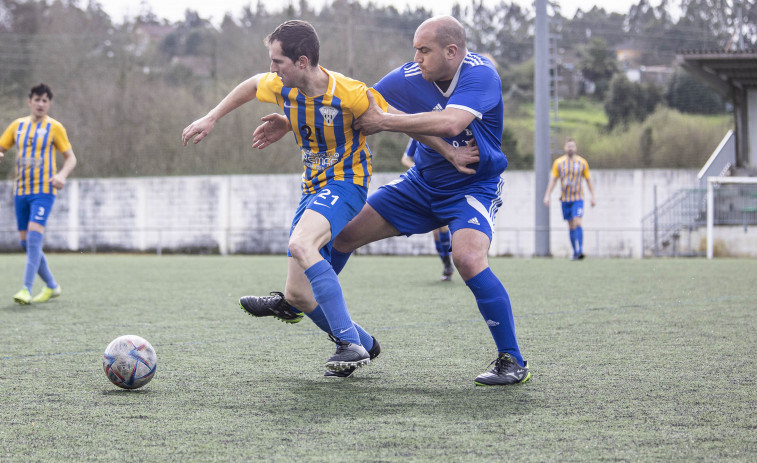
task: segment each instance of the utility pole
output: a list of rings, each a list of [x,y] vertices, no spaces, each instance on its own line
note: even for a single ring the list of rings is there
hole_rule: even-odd
[[[550,256],[549,223],[549,208],[545,207],[542,201],[548,182],[550,154],[550,105],[549,76],[549,32],[547,12],[547,0],[535,0],[536,25],[534,39],[535,72],[534,77],[534,101],[535,123],[534,141],[535,209],[535,246],[534,255],[542,257]]]

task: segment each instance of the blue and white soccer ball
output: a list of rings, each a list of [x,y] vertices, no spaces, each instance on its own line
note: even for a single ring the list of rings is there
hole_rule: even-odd
[[[103,361],[103,367],[106,375],[111,382],[119,387],[127,389],[137,389],[150,382],[156,372],[157,360],[156,352],[148,341],[137,335],[124,335],[113,340],[105,349]]]

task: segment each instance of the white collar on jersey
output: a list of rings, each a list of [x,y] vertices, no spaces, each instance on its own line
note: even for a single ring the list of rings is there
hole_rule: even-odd
[[[330,81],[330,87],[327,91],[327,93],[333,95],[335,91],[336,85],[336,76],[333,75],[331,71],[328,70],[322,66],[318,66],[327,74],[328,74]]]
[[[460,64],[446,92],[444,91],[434,82],[434,84],[436,87],[445,98],[449,98],[453,92],[456,87],[460,75],[461,69],[465,59],[463,59]],[[470,53],[466,52],[466,56]]]

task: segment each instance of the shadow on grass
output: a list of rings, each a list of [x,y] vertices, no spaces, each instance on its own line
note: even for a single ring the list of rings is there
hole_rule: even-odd
[[[336,417],[362,416],[385,420],[389,415],[403,416],[423,416],[431,420],[488,420],[497,416],[501,418],[510,415],[527,415],[541,406],[530,389],[532,385],[528,383],[517,385],[497,387],[485,387],[456,383],[452,385],[434,384],[409,386],[405,383],[387,380],[380,377],[356,377],[324,380],[301,380],[278,386],[285,393],[297,397],[297,409],[302,416],[323,414],[324,410]],[[278,403],[270,412],[279,411],[282,404]]]

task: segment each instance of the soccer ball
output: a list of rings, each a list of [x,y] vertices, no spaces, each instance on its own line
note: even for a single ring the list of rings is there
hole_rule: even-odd
[[[156,372],[157,360],[156,353],[151,344],[142,337],[134,335],[123,335],[110,342],[104,352],[103,367],[106,375],[111,382],[120,388],[133,389],[139,388],[150,382]]]

